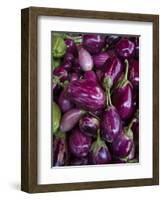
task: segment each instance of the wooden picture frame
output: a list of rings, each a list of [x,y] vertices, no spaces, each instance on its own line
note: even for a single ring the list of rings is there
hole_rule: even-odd
[[[159,185],[159,15],[143,14],[138,14],[111,12],[107,12],[83,10],[76,10],[52,8],[30,7],[21,10],[21,85],[21,190],[29,193],[46,192],[63,191],[72,190],[95,189],[122,187],[138,186]],[[38,173],[37,170],[37,138],[38,140],[37,131],[37,61],[37,20],[38,16],[59,16],[80,18],[122,20],[144,22],[152,22],[153,26],[153,178],[148,178],[138,179],[105,181],[91,182],[55,184],[38,185],[37,180]]]

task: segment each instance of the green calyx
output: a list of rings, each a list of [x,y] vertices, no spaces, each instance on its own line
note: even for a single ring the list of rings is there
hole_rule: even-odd
[[[70,82],[66,80],[63,82],[60,81],[60,78],[62,78],[62,76],[58,77],[58,76],[53,75],[53,81],[52,79],[53,83],[54,84],[59,85],[61,87],[66,88],[69,83]]]
[[[61,62],[60,58],[54,58],[52,61],[52,65],[53,69],[55,69],[60,66]]]
[[[61,111],[58,105],[54,102],[53,101],[52,108],[52,129],[53,133],[56,133],[60,125],[61,115]]]
[[[52,52],[54,58],[59,58],[63,57],[66,52],[67,47],[65,43],[63,38],[59,36],[55,36],[57,37],[54,37],[53,47]]]
[[[133,139],[133,131],[131,129],[130,124],[129,126],[124,128],[125,134],[128,138]]]
[[[97,133],[97,137],[96,141],[92,144],[91,149],[92,152],[93,150],[93,153],[99,152],[97,151],[102,147],[106,147],[106,145],[104,141],[102,140],[101,139],[100,134],[100,130],[98,129]]]
[[[82,37],[83,36],[73,36],[67,35],[66,38],[69,39],[73,40],[75,44],[81,44],[83,40]]]
[[[66,138],[66,134],[63,132],[59,130],[57,132],[53,133],[57,139],[58,138],[65,139]]]
[[[111,91],[110,91],[113,84],[113,82],[111,78],[112,77],[105,77],[103,83],[104,89],[105,87],[106,97],[106,102],[107,108],[111,106],[112,106],[111,97]]]
[[[129,65],[127,58],[124,62],[125,62],[126,66],[125,72],[119,81],[116,87],[117,88],[122,88],[126,86],[126,84],[130,83],[128,79],[128,75]]]

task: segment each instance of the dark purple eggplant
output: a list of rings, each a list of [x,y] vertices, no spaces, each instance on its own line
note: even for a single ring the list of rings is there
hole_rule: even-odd
[[[89,52],[85,49],[81,47],[80,49],[79,47],[78,57],[79,55],[79,63],[81,67],[82,70],[84,71],[88,71],[92,70],[93,66],[93,61],[92,57]]]
[[[70,72],[72,68],[72,62],[70,61],[64,61],[60,67],[64,68],[67,72]]]
[[[94,64],[97,69],[101,69],[104,65],[104,64],[109,57],[109,54],[106,52],[101,52],[93,56],[93,60]]]
[[[111,49],[115,48],[115,47],[117,43],[121,38],[120,36],[116,35],[110,35],[106,37],[106,44],[107,44],[109,49]]]
[[[86,157],[88,155],[91,144],[91,140],[92,141],[90,137],[82,133],[79,129],[80,128],[75,128],[72,132],[69,138],[69,147],[70,151],[74,156],[79,158]]]
[[[68,158],[68,152],[66,138],[65,133],[58,131],[60,132],[55,133],[55,135],[53,137],[53,166],[63,166],[67,164]]]
[[[124,59],[131,58],[129,57],[133,56],[135,49],[135,44],[127,38],[123,38],[117,43],[116,47],[116,51],[119,56]]]
[[[73,62],[74,58],[74,55],[72,53],[68,52],[67,52],[64,57],[64,62],[71,61],[69,62]]]
[[[111,159],[111,154],[107,146],[103,140],[101,140],[99,132],[96,140],[92,145],[89,153],[89,163],[94,165],[97,164],[107,164],[111,163],[112,157]]]
[[[73,64],[72,69],[72,70],[74,73],[78,73],[79,76],[82,70],[81,71],[81,67],[78,59],[74,59],[73,63],[71,64]]]
[[[66,98],[65,92],[63,89],[62,92],[61,91],[58,101],[58,105],[59,103],[60,109],[63,111],[61,112],[66,112],[71,109],[73,108],[73,106],[72,101],[71,103],[67,97]]]
[[[67,95],[71,101],[81,108],[86,109],[89,111],[94,111],[102,109],[105,105],[105,96],[104,92],[101,87],[94,82],[95,81],[84,79],[80,79],[82,80],[78,80],[70,82],[67,88]]]
[[[93,116],[89,114],[88,114],[86,115],[85,115],[80,119],[79,124],[80,130],[85,134],[89,136],[96,137],[97,135],[97,131],[100,127],[100,124],[98,119]]]
[[[77,157],[73,157],[70,159],[70,163],[68,163],[72,166],[86,165],[90,164],[88,162],[88,158],[86,157],[79,158]]]
[[[105,78],[104,84],[106,95],[106,106],[107,106],[101,117],[101,134],[103,139],[108,142],[112,143],[119,134],[121,133],[122,125],[121,119],[117,110],[113,105],[112,103],[111,96],[111,86],[110,81],[110,79],[112,84],[112,82],[111,78],[107,78],[106,80]]]
[[[75,44],[73,40],[68,38],[66,40],[65,38],[65,43],[67,47],[66,53],[67,52],[71,53],[76,56],[77,54],[77,49]]]
[[[128,63],[130,64],[129,71],[129,79],[132,84],[135,88],[138,88],[139,84],[139,61],[137,60],[132,60]]]
[[[85,48],[92,54],[96,54],[100,52],[104,46],[105,44],[105,36],[100,35],[96,34],[84,34],[83,37],[83,44],[84,48]]]
[[[121,62],[119,58],[115,56],[110,56],[106,62],[105,63],[103,71],[103,80],[106,81],[106,79],[110,79],[110,84],[109,88],[110,87],[121,77],[124,67]]]
[[[59,80],[63,82],[64,81],[68,79],[68,73],[66,69],[63,68],[65,67],[59,67],[55,69],[54,68],[53,75],[58,78],[59,78]]]
[[[126,158],[131,152],[134,144],[133,135],[133,133],[130,127],[125,127],[122,131],[120,135],[114,140],[111,146],[112,147],[112,151],[114,156],[122,158]]]
[[[112,96],[112,100],[113,104],[117,109],[122,120],[127,120],[132,114],[134,109],[133,104],[133,88],[131,84],[128,80],[128,62],[129,61],[125,60],[126,65],[126,69],[125,73],[123,77],[119,82],[117,86],[113,91]]]
[[[136,37],[131,37],[130,39],[135,45],[135,53],[134,58],[138,60],[139,60],[139,36],[134,36]]]
[[[67,132],[71,130],[78,122],[82,116],[84,113],[85,115],[85,111],[77,108],[74,108],[70,110],[65,113],[64,114],[62,117],[60,125],[60,130],[63,132]]]

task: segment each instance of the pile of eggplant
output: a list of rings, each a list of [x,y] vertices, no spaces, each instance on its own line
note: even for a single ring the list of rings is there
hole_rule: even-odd
[[[52,114],[53,145],[52,148],[53,166],[67,166],[92,165],[126,163],[134,163],[139,161],[139,36],[92,34],[88,34],[62,33],[56,32],[52,34],[52,64],[53,68],[52,75],[52,93],[53,91]]]

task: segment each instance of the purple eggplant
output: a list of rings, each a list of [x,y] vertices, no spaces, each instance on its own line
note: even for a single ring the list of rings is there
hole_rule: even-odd
[[[74,59],[74,55],[72,53],[68,52],[67,52],[64,57],[64,62],[70,61],[71,63]]]
[[[75,44],[73,40],[68,38],[66,40],[65,38],[65,43],[67,47],[66,53],[67,52],[71,53],[76,56],[77,54],[77,49]]]
[[[68,158],[68,152],[66,138],[65,133],[58,131],[60,132],[55,133],[55,135],[53,137],[53,166],[63,166],[67,164]]]
[[[59,80],[63,82],[64,81],[68,79],[68,71],[67,73],[66,69],[63,68],[65,67],[59,67],[55,69],[54,68],[53,75],[59,78]]]
[[[104,46],[105,44],[105,36],[100,35],[96,34],[84,34],[83,37],[83,44],[84,48],[85,48],[92,54],[96,54],[100,52]]]
[[[112,100],[113,104],[117,109],[122,120],[126,120],[130,118],[134,110],[133,103],[133,88],[131,84],[128,80],[128,62],[129,61],[125,60],[126,65],[126,69],[125,73],[123,77],[119,82],[117,86],[114,90],[112,94]]]
[[[99,120],[93,116],[89,114],[88,116],[88,114],[84,116],[80,119],[79,124],[80,130],[85,134],[89,136],[96,137],[97,133],[98,128],[99,130],[100,125]]]
[[[88,71],[84,73],[84,79],[90,80],[96,82],[94,83],[98,83],[97,77],[95,72],[93,71]]]
[[[88,71],[92,70],[93,66],[93,60],[90,54],[87,50],[83,48],[79,48],[78,57],[79,55],[79,63],[81,67],[82,70],[84,71]]]
[[[130,127],[125,127],[122,131],[120,135],[114,140],[111,147],[112,147],[112,151],[114,156],[122,158],[126,158],[131,152],[134,144],[133,135],[133,133]]]
[[[74,59],[73,63],[72,64],[72,70],[74,73],[78,73],[79,76],[82,70],[81,69],[81,67],[78,59]]]
[[[60,109],[63,111],[61,112],[66,112],[71,109],[73,108],[73,106],[72,101],[71,103],[67,97],[66,98],[65,92],[63,89],[62,92],[61,91],[58,101],[58,105],[59,103]]]
[[[64,68],[67,72],[70,72],[72,68],[72,62],[70,61],[64,61],[60,67]]]
[[[100,135],[98,132],[97,140],[92,144],[89,154],[89,163],[92,164],[107,164],[111,163],[112,157],[111,159],[111,154],[107,146],[103,140],[101,140]]]
[[[104,84],[106,95],[106,105],[107,107],[103,113],[101,121],[101,134],[103,139],[108,142],[112,143],[119,134],[121,133],[122,125],[121,119],[117,110],[113,105],[112,103],[111,96],[111,86],[110,81],[110,79],[112,84],[112,82],[111,78],[107,78],[106,80],[105,78]]]
[[[117,110],[114,106],[110,106],[104,111],[101,121],[101,134],[103,139],[108,142],[112,143],[115,139],[121,132],[122,126],[121,120]]]
[[[93,56],[93,60],[94,64],[97,69],[101,69],[104,65],[104,64],[109,57],[109,54],[106,52],[101,52]]]
[[[106,44],[108,45],[109,49],[111,49],[115,48],[115,47],[117,43],[121,38],[120,36],[116,35],[110,35],[106,37]]]
[[[67,88],[67,95],[71,101],[81,108],[86,109],[89,111],[94,111],[102,109],[105,105],[105,96],[104,92],[100,86],[92,80],[91,80],[82,79],[78,80],[70,82]]]
[[[130,39],[135,45],[135,53],[134,58],[138,60],[139,60],[139,36],[134,36],[136,37],[131,37]]]
[[[110,87],[121,77],[124,67],[121,62],[119,58],[118,60],[118,57],[114,56],[111,56],[105,63],[103,71],[103,80],[106,81],[106,79],[110,79],[111,83],[110,81],[110,86],[108,87]]]
[[[72,132],[69,138],[69,147],[70,151],[74,156],[79,158],[86,157],[88,155],[91,144],[92,141],[90,137],[82,133],[79,129],[80,128],[75,128]]]
[[[127,38],[123,38],[117,43],[116,47],[116,51],[119,56],[124,59],[131,58],[129,57],[133,56],[135,49],[135,44]]]
[[[71,75],[70,80],[70,82],[76,80],[80,79],[79,78],[79,75],[77,73],[73,72]]]
[[[86,165],[90,164],[88,162],[88,158],[86,157],[82,157],[80,158],[76,157],[72,157],[70,161],[70,165],[73,166]]]
[[[137,60],[131,60],[129,64],[130,64],[129,71],[129,79],[132,84],[135,88],[138,88],[139,84],[139,61]]]
[[[70,110],[65,113],[64,114],[62,117],[60,125],[60,130],[63,132],[67,132],[71,130],[78,122],[82,116],[84,113],[85,115],[85,111],[82,110],[77,108],[74,108]]]

